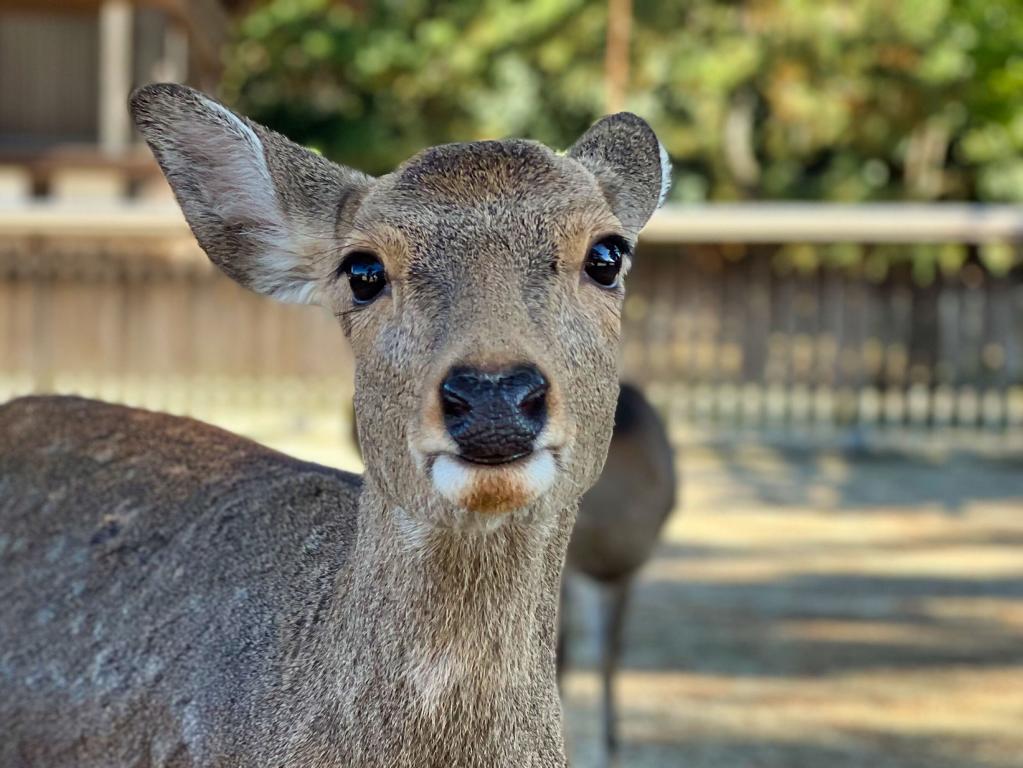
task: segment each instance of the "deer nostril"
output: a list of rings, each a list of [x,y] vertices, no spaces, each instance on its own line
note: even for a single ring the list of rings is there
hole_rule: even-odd
[[[470,402],[456,392],[449,381],[445,381],[441,388],[440,394],[442,409],[445,420],[452,419],[457,419],[467,415],[472,411],[472,406]]]
[[[547,396],[549,388],[546,381],[543,381],[525,395],[518,404],[519,408],[526,417],[533,420],[543,420],[546,416],[546,412]]]

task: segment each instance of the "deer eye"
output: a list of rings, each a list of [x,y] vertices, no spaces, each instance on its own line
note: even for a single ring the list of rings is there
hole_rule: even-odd
[[[346,275],[356,303],[365,304],[374,300],[383,290],[387,284],[387,276],[383,263],[374,255],[367,252],[355,252],[345,258],[339,268],[339,272]]]
[[[617,286],[625,255],[628,253],[628,244],[620,237],[607,237],[592,245],[585,261],[584,270],[589,277],[599,285],[608,288]]]

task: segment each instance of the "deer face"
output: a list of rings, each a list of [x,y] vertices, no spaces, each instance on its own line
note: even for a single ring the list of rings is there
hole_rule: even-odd
[[[162,166],[202,247],[225,272],[250,288],[284,299],[323,304],[338,317],[356,357],[356,413],[369,481],[395,504],[436,521],[525,510],[543,497],[563,507],[595,482],[607,451],[618,387],[617,352],[624,283],[636,235],[666,193],[667,159],[652,132],[641,119],[623,113],[600,121],[564,156],[535,143],[518,140],[447,145],[427,150],[378,180],[341,168],[234,114],[199,93],[177,86],[150,86],[133,97],[133,114]]]

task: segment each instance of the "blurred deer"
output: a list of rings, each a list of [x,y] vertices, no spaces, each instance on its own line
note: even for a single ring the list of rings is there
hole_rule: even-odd
[[[565,766],[560,709],[555,678],[556,620],[560,575],[580,493],[597,479],[611,438],[624,275],[639,231],[664,197],[668,176],[667,157],[647,123],[626,112],[599,120],[565,155],[522,140],[452,144],[426,150],[379,179],[336,165],[184,86],[156,85],[137,90],[131,105],[136,124],[153,150],[202,248],[227,275],[250,289],[286,301],[321,304],[336,316],[356,355],[355,408],[367,472],[361,477],[296,460],[196,421],[73,398],[28,398],[0,407],[0,767],[257,766],[376,768]]]
[[[614,683],[621,652],[625,613],[633,578],[655,549],[663,526],[676,502],[677,484],[674,453],[661,418],[639,389],[623,382],[616,407],[613,433],[605,467],[598,481],[583,497],[569,543],[562,595],[558,660],[559,678],[567,665],[571,603],[570,574],[580,574],[596,584],[599,603],[598,627],[602,686],[603,725],[603,760],[605,765],[615,764],[618,752],[617,722]]]

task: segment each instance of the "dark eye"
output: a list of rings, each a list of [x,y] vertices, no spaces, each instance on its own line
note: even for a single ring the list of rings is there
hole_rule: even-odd
[[[356,252],[348,256],[341,264],[339,272],[347,276],[356,303],[362,304],[369,303],[379,295],[387,285],[387,277],[385,268],[381,261],[371,253],[363,252]]]
[[[628,251],[628,246],[623,239],[616,237],[610,237],[600,240],[591,247],[584,266],[587,275],[599,285],[610,288],[617,284],[624,258]]]

